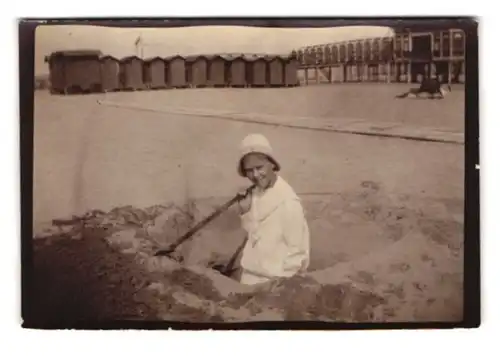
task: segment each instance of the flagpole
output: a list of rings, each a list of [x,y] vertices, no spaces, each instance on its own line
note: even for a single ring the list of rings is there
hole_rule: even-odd
[[[141,55],[141,59],[144,59],[144,49],[143,40],[142,33],[141,31],[140,38],[140,45]]]
[[[142,38],[142,33],[140,33],[135,42],[136,51],[136,55],[138,56],[142,59],[144,55],[143,53]]]

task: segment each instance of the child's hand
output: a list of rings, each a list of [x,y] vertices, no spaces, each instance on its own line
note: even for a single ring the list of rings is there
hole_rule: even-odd
[[[240,214],[242,215],[246,213],[250,210],[251,206],[251,201],[252,193],[247,189],[242,189],[236,194],[241,198],[238,202],[240,210]]]

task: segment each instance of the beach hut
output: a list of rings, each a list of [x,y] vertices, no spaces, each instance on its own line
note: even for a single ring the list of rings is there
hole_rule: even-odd
[[[226,84],[226,59],[219,55],[209,57],[208,62],[208,85],[214,87],[224,87]]]
[[[244,87],[249,84],[246,79],[246,62],[243,56],[238,56],[234,58],[229,62],[230,73],[229,76],[229,85],[233,87]]]
[[[120,61],[116,58],[112,56],[107,55],[100,59],[101,67],[101,78],[102,88],[104,92],[115,91],[120,90],[120,80],[119,76],[120,72]]]
[[[268,81],[267,80],[268,75],[267,72],[267,60],[263,57],[253,56],[247,59],[247,69],[248,67],[247,76],[247,81],[251,86],[258,87],[262,87],[267,86]]]
[[[74,50],[70,51],[60,51],[54,52],[49,56],[44,59],[48,62],[51,70],[50,78],[54,92],[66,93],[89,92],[97,92],[102,90],[101,77],[101,68],[100,59],[102,52],[95,50]]]
[[[165,61],[167,68],[165,72],[165,81],[168,87],[177,88],[183,88],[187,87],[186,62],[185,58],[176,54],[175,56],[165,58]]]
[[[284,59],[279,56],[274,56],[269,59],[268,65],[269,79],[269,85],[275,87],[284,86]]]
[[[186,57],[187,79],[188,83],[193,87],[198,87],[202,88],[207,86],[208,82],[207,71],[208,73],[208,57],[201,55],[203,56],[198,56]]]
[[[144,71],[143,76],[145,85],[150,89],[158,89],[166,87],[165,78],[165,64],[164,60],[160,57],[153,57],[145,59],[143,67]]]
[[[58,56],[53,54],[50,56],[46,56],[45,61],[49,66],[49,77],[51,92],[54,93],[64,93],[65,89],[65,74],[64,57],[60,55]]]
[[[293,58],[288,58],[290,59],[284,61],[284,72],[285,72],[284,76],[285,86],[297,86],[299,85],[298,74],[298,70],[299,62],[297,59]]]
[[[139,57],[135,56],[128,56],[120,59],[120,69],[121,85],[122,89],[129,90],[141,90],[145,88],[144,76],[143,65],[143,61]]]
[[[192,67],[193,63],[196,58],[196,56],[186,56],[184,57],[185,61],[184,63],[185,67],[185,71],[186,87],[191,87],[189,88],[195,87],[193,84],[193,78]]]

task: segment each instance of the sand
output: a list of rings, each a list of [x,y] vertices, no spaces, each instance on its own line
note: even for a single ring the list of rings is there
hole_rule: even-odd
[[[65,97],[55,97],[43,92],[36,94],[35,123],[35,155],[34,218],[37,228],[53,218],[94,209],[110,210],[121,205],[144,209],[160,204],[189,207],[186,221],[170,220],[165,228],[170,240],[180,236],[187,226],[203,217],[247,183],[236,175],[237,144],[249,132],[260,132],[268,136],[283,166],[282,175],[302,197],[311,230],[311,273],[322,273],[321,283],[354,291],[353,282],[378,293],[366,300],[377,301],[373,311],[360,310],[355,318],[344,313],[343,318],[389,320],[447,320],[461,318],[461,293],[463,269],[463,146],[446,144],[277,128],[191,116],[169,115],[98,106],[95,99],[165,105],[284,115],[289,114],[341,119],[360,118],[378,123],[391,121],[458,131],[463,131],[463,91],[455,90],[444,100],[393,100],[394,95],[408,88],[400,85],[358,85],[351,84],[288,89],[240,90],[182,90]],[[229,211],[198,235],[179,252],[188,263],[205,265],[219,261],[226,261],[243,237],[235,211]],[[302,311],[288,317],[318,318],[318,313]],[[187,292],[167,293],[168,298],[189,298]],[[124,229],[137,228],[132,214]],[[185,319],[186,310],[170,314]],[[54,284],[58,277],[52,272],[46,272]],[[205,311],[199,320],[214,317]],[[39,255],[41,262],[56,259]],[[116,313],[106,311],[105,316],[115,317]],[[39,250],[50,254],[49,247]],[[158,315],[158,310],[145,313]]]

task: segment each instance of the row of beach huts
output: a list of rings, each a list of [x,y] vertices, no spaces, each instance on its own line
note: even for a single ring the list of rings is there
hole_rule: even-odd
[[[186,56],[176,55],[165,58],[155,57],[143,59],[136,56],[130,56],[123,58],[116,58],[94,50],[55,51],[49,56],[45,57],[45,61],[49,64],[49,79],[51,92],[65,94],[87,92],[103,92],[145,90],[175,88],[220,87],[291,87],[299,85],[297,72],[298,68],[298,60],[292,56],[247,54],[225,54]]]

